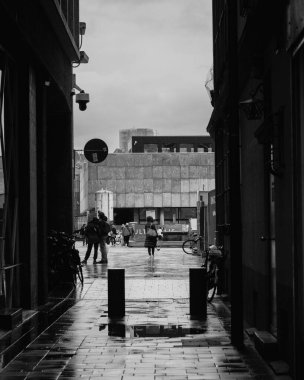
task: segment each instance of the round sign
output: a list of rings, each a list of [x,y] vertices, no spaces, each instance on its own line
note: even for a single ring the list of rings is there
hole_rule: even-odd
[[[99,139],[90,139],[86,144],[84,148],[84,154],[87,160],[93,163],[97,163],[101,162],[105,160],[108,154],[108,147],[106,143],[103,140]]]

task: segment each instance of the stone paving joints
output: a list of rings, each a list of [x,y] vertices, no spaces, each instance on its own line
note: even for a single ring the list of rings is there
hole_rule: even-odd
[[[207,320],[192,320],[189,315],[188,282],[188,268],[201,266],[199,257],[176,253],[176,249],[163,249],[161,255],[153,261],[145,256],[145,250],[140,248],[132,249],[116,246],[109,254],[109,267],[124,267],[126,272],[126,315],[124,319],[110,320],[107,314],[107,291],[106,266],[88,264],[84,269],[85,283],[82,289],[78,284],[75,294],[75,304],[47,329],[1,371],[0,379],[93,379],[126,380],[130,379],[157,380],[222,380],[235,379],[239,380],[256,379],[263,380],[276,378],[254,350],[251,342],[246,338],[245,347],[241,352],[231,345],[229,334],[229,315],[219,299],[208,305]],[[79,245],[82,257],[86,249]]]

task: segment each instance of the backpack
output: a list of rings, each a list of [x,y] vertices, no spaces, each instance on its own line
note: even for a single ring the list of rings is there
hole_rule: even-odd
[[[146,235],[152,237],[156,237],[157,235],[157,231],[155,229],[151,228],[150,227],[147,231]]]
[[[122,232],[123,236],[130,236],[131,234],[131,232],[128,226],[126,226],[124,227]]]

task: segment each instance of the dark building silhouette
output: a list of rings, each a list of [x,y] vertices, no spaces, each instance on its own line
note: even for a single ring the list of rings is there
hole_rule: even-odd
[[[47,234],[50,229],[72,232],[72,154],[73,144],[72,99],[71,95],[72,83],[72,62],[79,62],[78,40],[79,36],[79,7],[78,0],[24,1],[4,1],[0,0],[0,89],[1,153],[3,166],[4,194],[1,204],[0,277],[0,301],[3,308],[22,310],[35,310],[46,302],[49,291],[48,279]]]
[[[304,27],[303,23],[304,5],[301,0],[283,1],[255,1],[213,0],[214,91],[211,92],[214,109],[207,129],[215,141],[216,188],[216,208],[218,240],[223,245],[228,258],[226,289],[230,296],[232,312],[232,341],[241,345],[243,326],[256,328],[255,340],[262,353],[266,345],[262,343],[260,331],[266,331],[266,341],[274,343],[272,353],[276,357],[287,361],[294,377],[299,379],[304,377],[302,361],[304,345],[304,316],[303,193],[303,163],[304,141],[303,136],[304,74]]]
[[[208,136],[204,136],[198,135],[200,136],[132,136],[132,144],[129,150],[134,153],[144,153],[167,152],[203,152],[214,151],[213,147],[213,143],[212,139]]]

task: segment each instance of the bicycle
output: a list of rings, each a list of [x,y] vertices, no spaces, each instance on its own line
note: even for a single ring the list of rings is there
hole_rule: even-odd
[[[222,251],[222,247],[219,247],[215,249],[210,249],[210,248],[205,250],[205,259],[203,264],[202,267],[206,269],[207,275],[207,301],[211,303],[215,295],[218,285],[218,280],[219,266],[220,262],[224,259],[224,256]]]
[[[202,236],[198,236],[187,240],[186,239],[182,245],[182,247],[183,251],[187,254],[198,254],[198,244],[199,240],[203,245],[204,239],[204,237]]]
[[[77,277],[83,286],[83,275],[80,257],[79,252],[75,247],[75,235],[70,236],[62,232],[52,231],[48,237],[49,256],[50,272],[56,283],[56,277],[58,282],[67,276],[71,275],[74,286],[76,286],[77,282]]]
[[[121,237],[119,235],[113,236],[114,235],[110,236],[109,242],[111,246],[120,245],[121,245]]]

